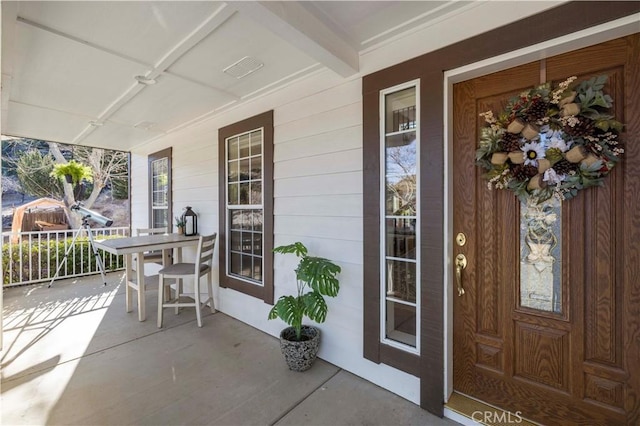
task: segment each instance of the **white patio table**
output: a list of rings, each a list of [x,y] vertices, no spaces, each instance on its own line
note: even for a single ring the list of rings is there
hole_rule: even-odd
[[[131,312],[132,289],[137,290],[138,304],[138,313],[139,321],[144,321],[146,317],[145,304],[145,297],[144,252],[162,250],[163,265],[168,266],[171,261],[170,251],[176,248],[176,262],[180,262],[182,258],[182,247],[197,246],[199,235],[191,236],[186,236],[179,234],[169,234],[159,235],[150,235],[129,237],[95,241],[95,247],[113,254],[125,256],[126,282],[126,311]],[[132,255],[136,253],[136,279],[133,281]]]

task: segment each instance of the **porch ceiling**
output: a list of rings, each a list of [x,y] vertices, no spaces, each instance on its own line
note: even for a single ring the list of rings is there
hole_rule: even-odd
[[[401,33],[429,23],[466,6],[469,2],[455,0],[410,2],[397,1],[345,2],[182,2],[78,2],[74,1],[2,2],[2,134],[127,150],[201,119],[215,115],[317,70],[327,68],[345,77],[359,72],[359,53]],[[240,79],[225,73],[224,69],[247,56],[265,65]],[[157,80],[155,85],[144,85],[135,80],[136,75]]]

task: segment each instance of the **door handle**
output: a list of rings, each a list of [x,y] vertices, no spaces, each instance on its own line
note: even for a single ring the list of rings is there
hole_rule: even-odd
[[[455,259],[456,271],[456,280],[457,284],[458,296],[461,296],[465,294],[465,291],[462,284],[462,271],[466,268],[467,264],[467,260],[464,254],[458,254]]]

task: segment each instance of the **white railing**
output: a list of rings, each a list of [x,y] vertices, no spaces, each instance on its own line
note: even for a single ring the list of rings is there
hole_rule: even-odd
[[[71,248],[72,241],[78,230],[56,230],[54,231],[43,231],[14,233],[8,232],[2,233],[2,245],[3,285],[6,287],[48,281],[54,277],[67,252],[67,259],[55,279],[61,279],[86,275],[96,274],[100,272],[98,268],[85,231],[81,232]],[[95,240],[128,236],[129,227],[113,227],[111,228],[92,228],[91,231]],[[101,256],[106,272],[124,269],[123,257],[100,251]]]

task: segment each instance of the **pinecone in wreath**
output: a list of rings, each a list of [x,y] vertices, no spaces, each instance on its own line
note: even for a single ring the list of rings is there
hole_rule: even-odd
[[[578,164],[576,163],[572,163],[566,160],[567,159],[562,159],[555,163],[552,167],[556,173],[560,175],[564,175],[569,174],[569,172],[577,170]]]
[[[590,118],[586,117],[580,117],[580,120],[573,127],[568,125],[564,126],[564,131],[568,134],[572,136],[579,137],[590,135],[593,133],[595,126],[595,121]]]
[[[531,165],[515,165],[512,171],[513,176],[516,180],[521,181],[525,181],[536,175],[538,172],[538,168]]]
[[[502,151],[511,152],[520,150],[520,135],[508,132],[505,132],[500,143]]]
[[[527,121],[534,122],[541,119],[546,116],[549,106],[543,99],[538,97],[533,99],[530,106],[527,108],[526,115]]]

